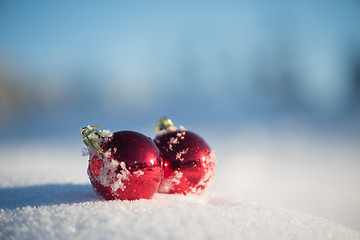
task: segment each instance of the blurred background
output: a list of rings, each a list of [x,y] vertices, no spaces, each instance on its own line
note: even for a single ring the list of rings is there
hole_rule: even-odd
[[[135,2],[115,1],[4,1],[0,1],[0,121],[1,179],[14,177],[13,185],[29,184],[22,171],[29,173],[35,169],[20,167],[30,160],[28,155],[49,162],[53,161],[57,170],[66,169],[56,157],[43,152],[72,150],[64,158],[86,162],[80,155],[81,143],[80,128],[89,124],[116,131],[125,129],[139,131],[151,137],[155,135],[154,129],[159,117],[166,116],[171,117],[176,125],[181,125],[202,135],[216,151],[218,159],[218,173],[212,189],[213,194],[234,195],[240,198],[268,202],[303,211],[335,221],[355,230],[360,229],[360,2],[354,0],[332,1],[264,1],[139,1]],[[66,176],[67,181],[76,182],[75,174]],[[63,182],[49,177],[48,181]],[[18,175],[13,169],[22,169]]]

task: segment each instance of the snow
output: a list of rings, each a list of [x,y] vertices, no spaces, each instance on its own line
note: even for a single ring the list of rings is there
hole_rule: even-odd
[[[207,184],[211,184],[213,181],[214,176],[213,171],[206,171],[202,178],[196,186],[191,189],[192,192],[195,193],[199,192],[200,194],[202,187],[203,187]],[[211,150],[208,158],[202,157],[201,162],[204,167],[214,165],[216,164],[216,158],[214,150]]]
[[[163,180],[160,186],[159,187],[159,192],[168,192],[173,189],[175,188],[175,186],[180,184],[182,182],[180,181],[183,176],[183,174],[181,171],[175,170],[169,177],[169,178]]]
[[[179,152],[177,152],[176,156],[176,160],[183,161],[184,160],[183,155],[184,155],[188,152],[189,148],[187,148]]]
[[[130,173],[127,169],[125,162],[118,162],[111,158],[112,154],[111,153],[111,149],[104,153],[104,158],[99,153],[95,152],[89,156],[92,159],[89,163],[93,163],[100,160],[97,159],[101,159],[101,166],[99,171],[94,170],[90,167],[88,170],[88,176],[92,175],[95,180],[100,183],[104,186],[109,186],[114,194],[118,191],[119,187],[123,192],[126,187],[123,181],[129,179]],[[95,172],[91,174],[92,171],[96,171]],[[120,172],[116,174],[115,173],[119,171]],[[97,169],[97,166],[94,167]]]
[[[173,150],[173,145],[175,145],[179,143],[179,142],[178,138],[174,137],[171,137],[168,143],[169,149],[172,150]]]
[[[109,131],[111,130],[104,129],[103,132],[102,131],[104,137],[107,138],[111,138],[113,136],[113,132]]]
[[[72,202],[67,196],[58,199],[47,197],[40,207],[34,202],[32,206],[1,211],[1,239],[115,239],[244,239],[359,239],[359,234],[334,223],[295,211],[282,208],[249,202],[240,202],[229,199],[209,196],[201,197],[157,194],[152,200],[124,201],[105,201],[100,199],[92,193],[90,185],[55,185],[48,188],[34,187],[38,192],[33,197],[42,198],[41,194],[49,193],[49,189],[54,198],[56,194],[64,196],[71,194],[76,195]],[[83,190],[76,194],[75,189]],[[22,199],[12,199],[20,201]]]
[[[347,144],[334,146],[330,143],[317,144],[318,151],[313,148],[314,144],[302,145],[300,139],[287,141],[287,150],[277,154],[277,140],[272,138],[268,147],[260,147],[268,137],[264,136],[255,139],[249,136],[237,140],[234,148],[234,142],[218,143],[209,139],[217,153],[218,165],[215,181],[207,193],[201,196],[156,194],[152,200],[124,201],[106,201],[94,193],[86,173],[88,157],[81,157],[82,142],[67,146],[59,144],[43,143],[31,143],[20,146],[0,146],[0,239],[186,239],[360,239],[360,233],[350,229],[356,229],[356,221],[344,227],[345,218],[337,217],[336,212],[347,213],[347,219],[353,219],[351,214],[358,216],[358,178],[359,163],[350,159],[359,156],[356,143],[353,148]],[[342,156],[342,164],[338,165],[331,161],[326,165],[313,160],[321,156],[323,146],[327,151],[326,157]],[[290,151],[294,156],[305,160],[300,163],[277,164],[268,159],[278,157],[288,158]],[[308,153],[312,153],[312,165],[309,169]],[[335,212],[322,211],[327,207]],[[249,142],[257,142],[252,147]],[[334,206],[342,206],[337,211]],[[299,179],[306,185],[299,184]],[[324,189],[320,196],[319,189]]]
[[[145,174],[144,173],[142,170],[138,170],[136,171],[135,171],[132,173],[138,177]]]

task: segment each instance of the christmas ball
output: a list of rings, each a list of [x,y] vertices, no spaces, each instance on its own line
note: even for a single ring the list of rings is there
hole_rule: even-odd
[[[139,133],[131,131],[121,131],[113,133],[107,130],[103,130],[99,127],[93,127],[89,126],[81,130],[83,141],[88,147],[89,156],[88,175],[95,191],[107,200],[119,199],[122,200],[151,199],[158,189],[163,175],[161,154],[151,138]]]
[[[215,175],[216,158],[214,152],[202,138],[193,132],[182,129],[177,130],[171,120],[167,118],[161,118],[157,127],[157,135],[154,141],[162,154],[164,170],[164,176],[160,185],[158,192],[162,193],[177,194],[184,194],[193,193],[200,194],[207,188],[212,181]]]

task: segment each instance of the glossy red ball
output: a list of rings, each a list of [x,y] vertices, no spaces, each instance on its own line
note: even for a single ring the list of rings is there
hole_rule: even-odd
[[[216,161],[215,155],[213,151],[205,141],[199,136],[187,130],[177,130],[158,134],[154,140],[159,149],[162,154],[164,165],[164,177],[160,185],[158,192],[163,193],[175,194],[177,193],[182,194],[195,193],[200,194],[205,190],[214,178]]]
[[[150,199],[157,191],[163,176],[162,163],[162,159],[159,150],[150,138],[142,134],[131,131],[121,131],[110,134],[102,139],[100,146],[100,151],[93,147],[89,147],[89,161],[88,174],[94,189],[102,196],[108,200],[118,199],[123,200]]]

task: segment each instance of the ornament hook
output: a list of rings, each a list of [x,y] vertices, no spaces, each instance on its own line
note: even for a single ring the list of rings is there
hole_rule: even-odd
[[[101,145],[100,147],[103,137],[103,130],[101,127],[97,126],[92,126],[88,125],[87,127],[81,128],[81,134],[83,139],[82,139],[84,143],[87,147],[90,147],[97,150],[98,151],[102,154],[103,154],[103,149],[102,151]]]

